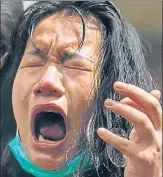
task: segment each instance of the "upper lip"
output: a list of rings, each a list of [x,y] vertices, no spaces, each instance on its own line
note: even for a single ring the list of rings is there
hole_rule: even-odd
[[[53,111],[62,115],[63,119],[64,117],[65,124],[66,126],[66,113],[62,107],[54,103],[49,103],[47,104],[40,104],[36,105],[32,108],[31,119],[31,123],[32,133],[34,137],[35,138],[36,138],[35,135],[34,127],[35,125],[34,126],[35,120],[35,118],[37,114],[44,111],[44,112],[49,111]]]

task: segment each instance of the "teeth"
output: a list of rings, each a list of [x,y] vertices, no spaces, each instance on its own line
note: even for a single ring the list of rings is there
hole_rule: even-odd
[[[42,142],[46,142],[51,140],[45,139],[40,133],[38,139],[38,140]]]
[[[40,141],[44,141],[45,139],[44,138],[40,133],[38,139]]]
[[[38,140],[39,141],[44,142],[48,142],[46,141],[51,142],[55,142],[50,140],[49,140],[45,138],[45,137],[40,134],[39,133]]]

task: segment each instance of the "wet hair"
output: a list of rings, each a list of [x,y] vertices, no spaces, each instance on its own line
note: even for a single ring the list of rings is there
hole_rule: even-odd
[[[16,22],[19,17],[23,12],[24,11],[22,2],[20,1],[15,1],[14,3],[7,1],[2,1],[1,4],[1,21],[0,38],[1,42],[0,45],[1,49],[0,53],[1,61],[1,67],[3,67],[6,61],[5,60],[7,54],[6,53],[8,50],[10,43],[10,39],[12,31]]]
[[[126,120],[110,111],[106,111],[104,107],[104,100],[107,98],[118,100],[122,99],[123,97],[116,93],[113,88],[113,84],[117,81],[120,81],[136,85],[149,92],[155,87],[145,62],[143,48],[138,36],[133,27],[126,22],[115,5],[109,1],[100,2],[78,1],[65,1],[61,2],[39,1],[26,10],[19,20],[14,31],[11,39],[12,43],[8,57],[7,65],[3,69],[1,74],[2,78],[1,82],[2,86],[1,90],[2,94],[1,115],[1,148],[2,156],[1,160],[2,166],[2,176],[9,177],[29,177],[31,175],[22,170],[8,149],[8,143],[15,135],[16,129],[16,125],[13,113],[11,97],[12,97],[12,89],[13,81],[24,52],[26,45],[28,39],[37,24],[45,18],[57,12],[64,10],[81,17],[83,26],[83,37],[78,49],[80,50],[84,41],[85,31],[84,19],[93,16],[100,24],[102,31],[103,38],[101,46],[100,55],[96,70],[97,75],[96,78],[95,99],[93,107],[92,115],[86,128],[86,134],[81,144],[79,144],[79,152],[85,152],[90,158],[89,165],[83,169],[82,164],[74,175],[76,177],[94,177],[98,176],[103,177],[119,177],[123,176],[124,166],[124,161],[122,155],[116,150],[112,146],[108,145],[99,138],[96,132],[99,127],[104,127],[119,135],[128,138],[130,132],[132,128],[131,124]]]

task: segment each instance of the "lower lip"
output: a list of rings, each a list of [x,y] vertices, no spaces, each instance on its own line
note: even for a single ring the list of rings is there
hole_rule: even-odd
[[[36,137],[33,137],[32,140],[33,145],[37,148],[46,149],[50,149],[62,146],[66,143],[67,138],[67,134],[64,139],[60,141],[52,142],[47,142],[49,141],[45,142],[38,141]]]

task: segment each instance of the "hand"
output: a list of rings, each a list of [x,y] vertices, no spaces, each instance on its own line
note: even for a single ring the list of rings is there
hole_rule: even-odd
[[[126,84],[121,82],[115,82],[114,87],[115,91],[122,95],[127,96],[120,101],[114,101],[109,99],[105,100],[104,104],[106,108],[121,116],[130,122],[134,126],[131,132],[128,140],[118,136],[104,128],[99,128],[97,131],[98,134],[105,142],[110,144],[117,149],[123,153],[126,158],[127,162],[127,166],[125,167],[124,176],[127,177],[162,177],[162,109],[159,101],[161,93],[157,90],[154,90],[150,93],[149,93],[138,87],[130,84]]]

